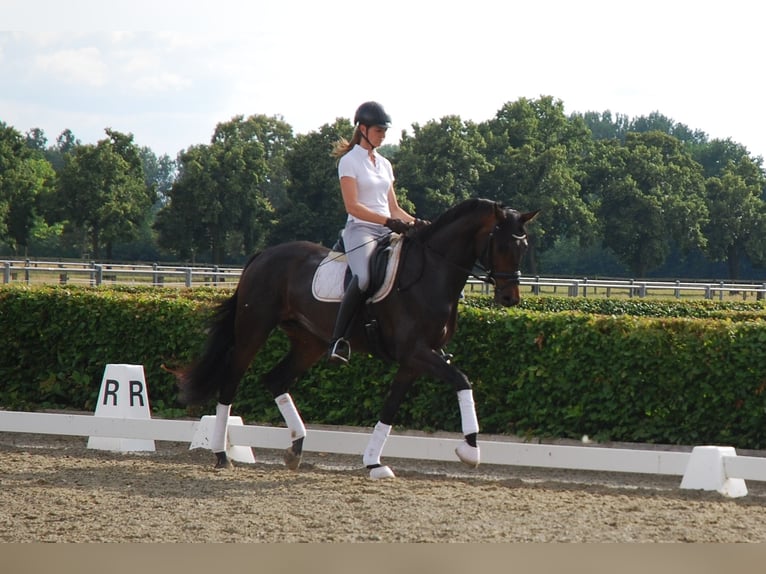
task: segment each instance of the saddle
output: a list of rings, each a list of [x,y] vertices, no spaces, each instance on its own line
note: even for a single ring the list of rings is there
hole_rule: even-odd
[[[395,282],[403,242],[402,236],[393,234],[381,239],[375,251],[370,259],[370,282],[366,294],[368,304],[383,300],[390,292]],[[340,237],[329,253],[318,266],[312,281],[312,294],[317,300],[325,302],[340,302],[352,275],[347,263],[343,241]]]

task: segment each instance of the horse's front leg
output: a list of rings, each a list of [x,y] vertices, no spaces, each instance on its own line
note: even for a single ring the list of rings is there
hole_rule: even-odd
[[[369,471],[371,479],[377,479],[394,478],[395,476],[391,468],[382,464],[380,458],[384,447],[391,430],[395,416],[407,392],[416,376],[411,370],[400,367],[395,376],[381,412],[380,419],[375,426],[372,434],[363,455],[363,462]]]
[[[479,426],[473,397],[472,388],[464,389],[458,390],[457,395],[461,418],[462,431],[465,439],[455,450],[458,457],[462,462],[475,468],[480,464],[480,452],[477,442],[477,437],[479,430]]]
[[[461,419],[461,426],[465,441],[458,445],[455,451],[459,459],[464,463],[472,467],[477,467],[480,462],[480,450],[477,443],[477,438],[479,430],[479,426],[471,384],[465,374],[445,360],[441,352],[431,350],[413,355],[413,365],[423,373],[452,384],[456,390]]]

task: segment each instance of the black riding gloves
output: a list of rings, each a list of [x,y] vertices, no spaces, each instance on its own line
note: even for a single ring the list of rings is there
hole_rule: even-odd
[[[394,233],[404,234],[410,229],[410,225],[399,219],[388,218],[384,225]]]
[[[431,224],[431,222],[427,220],[416,218],[413,224],[415,230],[418,230],[423,228]]]

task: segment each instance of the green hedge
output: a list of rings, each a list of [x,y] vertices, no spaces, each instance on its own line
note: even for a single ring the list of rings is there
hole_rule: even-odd
[[[743,448],[766,448],[766,325],[762,306],[732,307],[710,302],[651,306],[644,302],[634,311],[561,310],[557,305],[592,304],[592,300],[525,297],[523,306],[507,310],[490,307],[485,298],[468,298],[461,308],[457,338],[449,345],[456,364],[472,379],[482,432],[519,434],[530,437],[591,437],[598,440],[691,444],[725,444]],[[152,409],[156,416],[196,415],[212,412],[212,404],[190,412],[177,405],[175,382],[160,366],[185,364],[195,356],[204,342],[206,321],[215,303],[232,292],[212,289],[95,288],[59,287],[3,287],[0,291],[0,319],[3,329],[0,357],[0,406],[7,409],[94,409],[105,364],[112,363],[144,364]],[[395,368],[370,357],[356,356],[347,368],[318,364],[291,390],[307,423],[374,425]],[[458,431],[461,425],[454,391],[440,382],[424,378],[416,382],[399,415],[398,425],[409,428]],[[277,333],[268,341],[243,381],[233,411],[250,422],[282,424],[271,397],[256,380],[286,352],[286,338]],[[671,306],[678,312],[668,317]]]
[[[455,340],[455,361],[473,377],[484,428],[524,435],[580,438],[584,434],[603,440],[695,444],[706,443],[729,444],[743,448],[762,448],[766,443],[766,325],[762,320],[744,321],[593,315],[576,312],[532,312],[521,310],[504,313],[471,309],[461,314],[460,337]]]

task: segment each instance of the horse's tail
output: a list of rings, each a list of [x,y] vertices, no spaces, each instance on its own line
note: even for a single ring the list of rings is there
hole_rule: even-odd
[[[238,293],[238,288],[232,296],[221,303],[216,309],[209,323],[208,336],[204,350],[200,358],[187,367],[174,372],[178,379],[179,389],[179,400],[186,405],[201,405],[214,396],[225,382],[229,371],[231,352],[234,345],[234,325]]]

